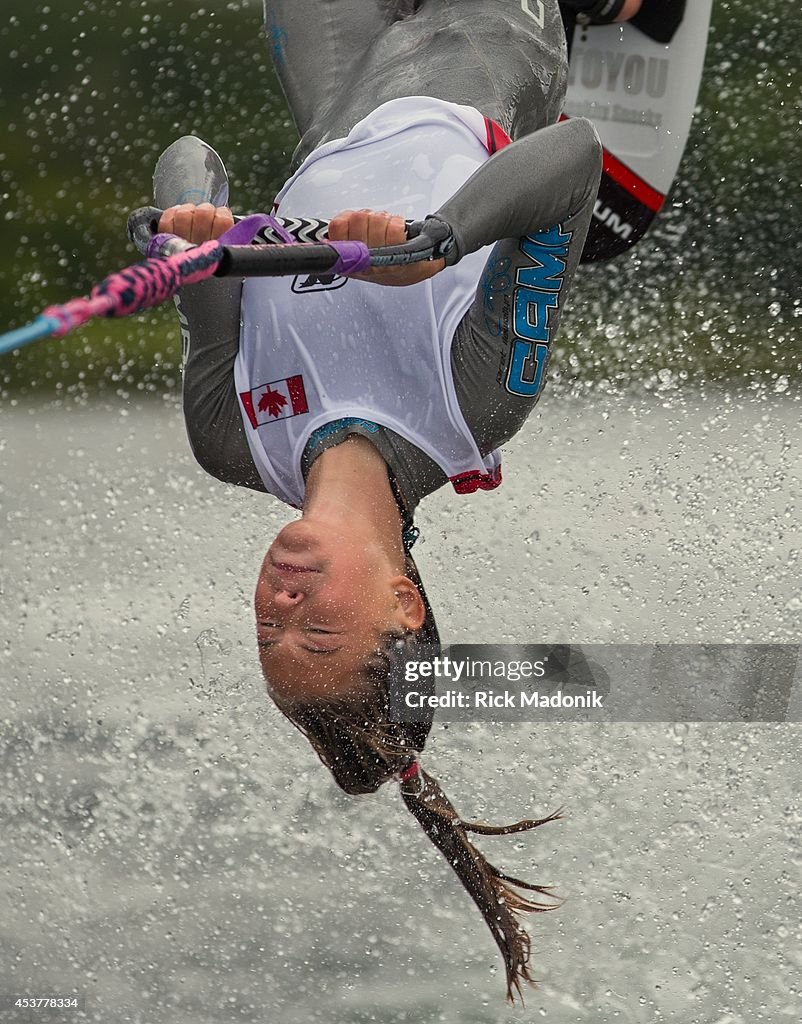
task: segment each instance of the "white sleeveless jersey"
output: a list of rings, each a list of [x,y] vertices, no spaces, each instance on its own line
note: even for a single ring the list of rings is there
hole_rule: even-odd
[[[459,407],[451,372],[450,353],[453,334],[473,300],[490,250],[484,249],[468,256],[430,280],[408,287],[383,287],[342,277],[250,278],[243,287],[240,345],[234,373],[247,438],[256,467],[267,490],[289,504],[301,508],[305,489],[300,460],[311,434],[323,425],[343,417],[362,417],[395,431],[434,459],[460,493],[495,487],[501,481],[499,452],[482,458]],[[386,102],[355,126],[347,137],[326,143],[311,154],[280,192],[275,204],[280,215],[330,218],[345,209],[385,210],[416,220],[437,210],[488,157],[488,123],[476,109],[426,97],[409,97]]]

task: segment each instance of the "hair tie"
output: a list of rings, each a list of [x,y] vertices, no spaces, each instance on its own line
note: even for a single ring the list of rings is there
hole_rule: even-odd
[[[409,781],[417,776],[420,769],[417,761],[413,761],[409,766],[398,774],[398,778],[400,782],[404,782]]]

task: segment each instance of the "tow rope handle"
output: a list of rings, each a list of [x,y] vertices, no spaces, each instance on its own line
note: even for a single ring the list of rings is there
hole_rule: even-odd
[[[154,234],[147,243],[147,259],[108,276],[85,298],[75,298],[64,304],[48,307],[30,324],[0,336],[0,355],[49,336],[60,337],[96,317],[124,317],[167,301],[182,288],[214,276],[279,276],[305,273],[356,274],[372,267],[390,267],[439,258],[447,255],[453,247],[453,237],[447,224],[435,216],[408,227],[409,239],[400,245],[373,249],[358,241],[297,242],[280,222],[268,215],[258,214],[242,219],[221,238],[195,245],[173,235]],[[149,207],[133,212],[128,228],[142,243],[146,229],[150,235],[157,209]],[[288,241],[270,242],[257,236],[266,229],[284,234]]]

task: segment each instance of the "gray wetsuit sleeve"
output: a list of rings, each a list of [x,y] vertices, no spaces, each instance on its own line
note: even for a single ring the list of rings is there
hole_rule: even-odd
[[[188,439],[196,460],[208,473],[225,482],[264,491],[264,486],[255,467],[244,431],[234,380],[234,364],[239,348],[242,280],[233,279],[212,279],[183,289],[176,304],[184,340],[182,403]]]
[[[572,284],[592,216],[601,170],[601,146],[591,122],[577,118],[523,137],[492,157],[438,213],[455,228],[461,255],[501,238],[488,260],[473,303],[454,335],[451,358],[457,395],[465,419],[483,453],[494,450],[516,433],[533,409],[543,390],[551,343]],[[474,193],[478,181],[485,195],[484,202],[477,202]],[[504,204],[493,199],[504,195]]]

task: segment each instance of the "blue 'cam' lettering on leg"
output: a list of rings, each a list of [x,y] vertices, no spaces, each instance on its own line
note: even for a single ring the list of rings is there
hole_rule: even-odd
[[[536,397],[542,388],[550,347],[551,335],[550,310],[559,308],[559,297],[563,286],[568,247],[573,233],[563,231],[562,225],[555,225],[551,230],[521,238],[520,250],[532,261],[532,265],[518,269],[513,300],[513,330],[516,339],[512,347],[505,386],[510,393],[529,398]]]

